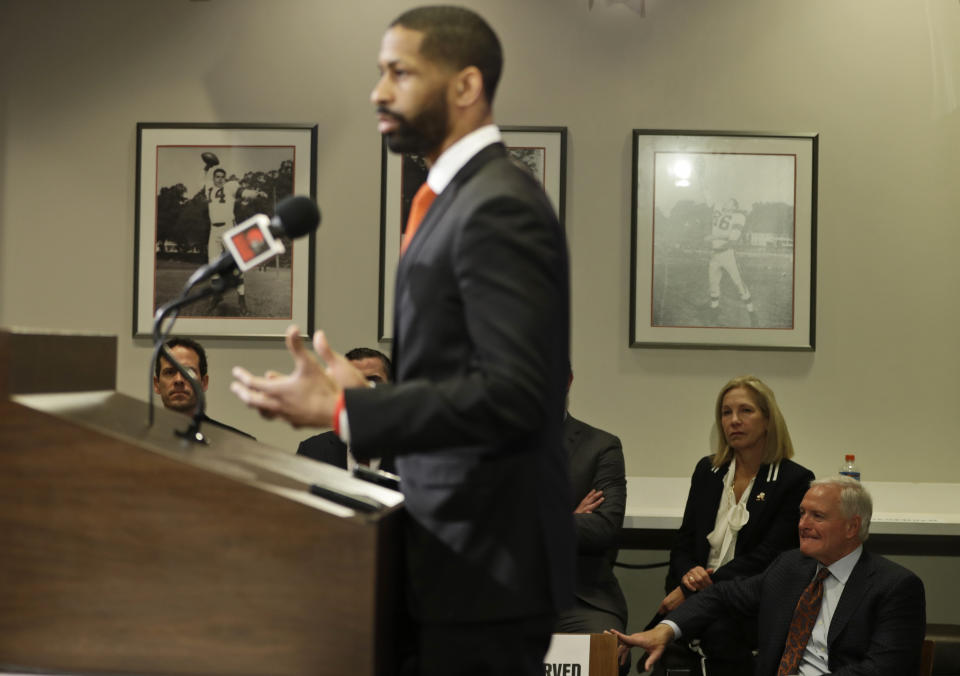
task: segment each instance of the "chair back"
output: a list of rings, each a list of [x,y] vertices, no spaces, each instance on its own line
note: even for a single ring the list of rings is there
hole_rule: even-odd
[[[935,643],[933,640],[925,638],[922,645],[921,653],[920,666],[918,672],[918,676],[932,676],[934,659]]]

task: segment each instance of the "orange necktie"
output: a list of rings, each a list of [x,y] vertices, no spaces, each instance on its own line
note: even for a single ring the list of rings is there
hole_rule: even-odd
[[[407,225],[403,235],[400,252],[402,257],[415,233],[434,200],[436,196],[425,181],[419,188],[412,201],[408,217]]]
[[[792,674],[796,674],[800,662],[819,614],[823,593],[823,581],[829,575],[829,571],[826,567],[822,567],[815,578],[804,591],[799,600],[789,629],[786,643],[777,674],[781,676]]]

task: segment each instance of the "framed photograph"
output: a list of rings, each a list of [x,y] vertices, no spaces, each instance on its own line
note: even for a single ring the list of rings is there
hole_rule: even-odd
[[[633,174],[630,329],[630,346],[794,350],[815,350],[816,223],[818,135],[707,131],[633,130]]]
[[[138,123],[135,240],[134,336],[150,336],[155,310],[178,296],[192,273],[227,251],[223,236],[235,226],[257,216],[272,218],[278,202],[292,195],[316,196],[317,125]],[[243,284],[217,298],[201,300],[181,310],[173,332],[199,336],[281,336],[292,321],[309,335],[313,330],[314,234],[295,240],[278,238],[285,252],[253,265],[243,272]]]
[[[420,157],[413,155],[400,155],[391,153],[383,141],[381,150],[382,156],[379,316],[378,330],[380,342],[389,342],[392,338],[395,276],[399,259],[402,225],[406,222],[413,196],[426,179],[427,167]],[[557,213],[560,224],[564,225],[565,205],[566,127],[502,126],[500,129],[510,157],[515,163],[531,172],[543,186]]]

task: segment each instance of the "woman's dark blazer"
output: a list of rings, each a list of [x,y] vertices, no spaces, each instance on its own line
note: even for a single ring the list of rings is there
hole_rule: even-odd
[[[788,459],[769,465],[760,466],[746,505],[751,517],[738,534],[734,558],[710,575],[714,582],[756,574],[763,571],[781,552],[798,546],[798,511],[800,502],[814,477],[811,471]],[[709,455],[699,461],[694,471],[682,521],[671,554],[665,589],[668,593],[679,585],[686,596],[691,592],[679,583],[683,575],[694,566],[706,566],[710,548],[707,536],[714,528],[725,476],[730,464],[714,469]]]

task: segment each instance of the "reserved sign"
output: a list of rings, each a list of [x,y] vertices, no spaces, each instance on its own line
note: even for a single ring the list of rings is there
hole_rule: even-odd
[[[554,634],[544,660],[545,676],[589,676],[590,648],[590,634]]]

